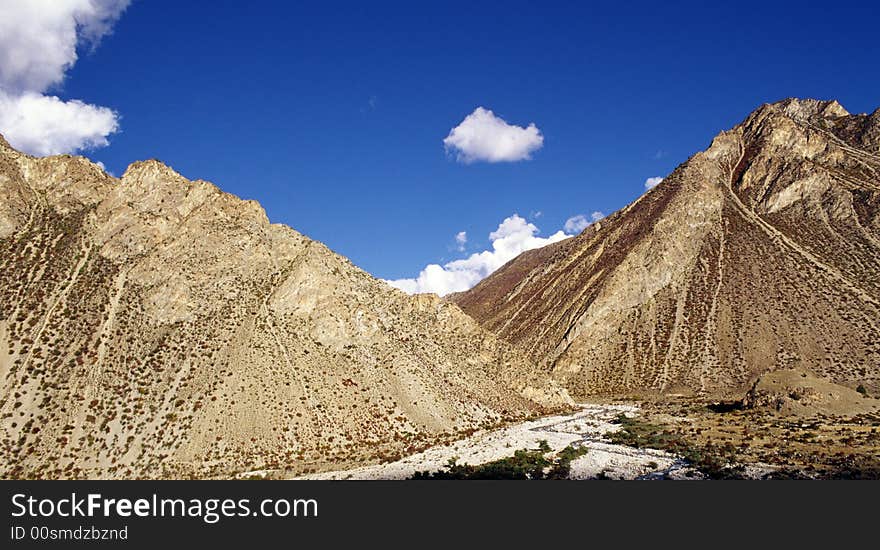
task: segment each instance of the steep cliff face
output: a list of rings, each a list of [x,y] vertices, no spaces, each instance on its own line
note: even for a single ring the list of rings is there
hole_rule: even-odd
[[[571,400],[521,352],[485,330],[455,306],[432,296],[410,297],[378,281],[321,245],[282,225],[270,224],[259,205],[224,193],[208,182],[187,180],[158,161],[134,163],[117,181],[83,158],[64,156],[33,159],[0,142],[0,474],[4,477],[126,477],[230,476],[243,471],[270,468],[301,472],[376,461],[381,456],[393,456],[459,432],[564,406]]]
[[[849,115],[838,103],[792,99],[759,108],[737,127],[716,137],[708,149],[689,158],[659,185],[629,206],[585,230],[580,236],[521,255],[469,291],[453,299],[484,326],[520,347],[553,373],[574,395],[647,390],[721,395],[744,392],[759,373],[782,368],[805,368],[844,384],[880,388],[880,110],[870,115]]]

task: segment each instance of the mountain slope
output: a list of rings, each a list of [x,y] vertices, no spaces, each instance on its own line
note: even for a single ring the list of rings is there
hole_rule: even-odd
[[[571,401],[519,351],[480,327],[457,307],[430,296],[410,297],[378,281],[321,245],[284,226],[269,223],[260,205],[224,193],[206,181],[189,181],[157,161],[134,163],[118,181],[81,157],[34,158],[14,151],[0,138],[0,428],[0,474],[4,477],[140,477],[226,476],[249,470],[276,468],[298,473],[376,461],[487,424],[549,411]]]
[[[452,299],[483,325],[530,353],[575,395],[643,390],[721,395],[744,392],[759,373],[781,368],[802,367],[852,387],[859,383],[880,390],[880,109],[871,115],[850,115],[837,103],[794,99],[760,107],[738,126],[716,137],[709,148],[686,161],[659,185],[632,204],[571,239],[522,254],[469,291]]]

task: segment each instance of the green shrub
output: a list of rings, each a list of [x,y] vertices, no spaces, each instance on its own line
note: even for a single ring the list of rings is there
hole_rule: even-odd
[[[729,443],[722,445],[713,445],[709,443],[701,447],[690,444],[679,435],[668,431],[664,431],[658,426],[633,418],[629,418],[621,414],[615,421],[622,426],[619,431],[607,434],[612,443],[639,448],[651,448],[666,451],[681,457],[706,476],[713,479],[725,479],[741,477],[742,467],[734,465],[736,449]]]
[[[545,456],[552,451],[546,440],[541,440],[537,449],[523,449],[515,451],[513,456],[493,461],[480,465],[459,464],[456,457],[450,459],[444,469],[436,472],[416,472],[411,479],[429,480],[528,480],[566,479],[570,472],[571,461],[585,454],[588,450],[583,447],[570,445],[551,458]]]

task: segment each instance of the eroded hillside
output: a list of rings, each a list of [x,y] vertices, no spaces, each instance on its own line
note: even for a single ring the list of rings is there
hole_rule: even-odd
[[[852,388],[861,383],[875,392],[880,389],[880,109],[871,115],[850,115],[836,101],[788,100],[759,108],[737,127],[716,137],[708,149],[691,157],[655,188],[630,205],[572,238],[519,256],[471,290],[452,297],[464,310],[496,333],[525,350],[577,396],[638,391],[681,392],[705,395],[741,395],[760,373],[783,368],[802,368]]]
[[[558,408],[571,402],[524,354],[483,329],[457,307],[432,296],[409,297],[353,266],[350,262],[286,226],[270,224],[260,205],[224,193],[206,181],[189,181],[158,161],[134,163],[118,181],[84,158],[66,156],[35,158],[16,152],[0,139],[0,436],[0,473],[4,477],[141,477],[230,476],[242,471],[268,468],[300,473],[367,463],[413,451],[457,433]]]

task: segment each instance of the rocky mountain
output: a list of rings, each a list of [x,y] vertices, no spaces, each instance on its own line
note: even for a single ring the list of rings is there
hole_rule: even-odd
[[[135,163],[117,180],[84,158],[69,156],[34,158],[15,151],[0,137],[0,475],[4,477],[225,477],[263,468],[298,473],[375,462],[487,425],[567,407],[571,400],[520,351],[483,329],[454,305],[432,296],[410,297],[377,280],[322,245],[285,226],[270,223],[258,203],[241,200],[204,181],[190,181],[156,160]]]
[[[522,348],[576,396],[639,391],[709,395],[743,394],[761,373],[782,369],[803,369],[854,389],[860,383],[873,392],[880,390],[880,109],[869,115],[850,115],[838,102],[791,99],[760,107],[738,126],[715,137],[708,149],[689,158],[660,184],[624,209],[590,227],[576,237],[520,255],[471,290],[451,298],[480,323]]]

